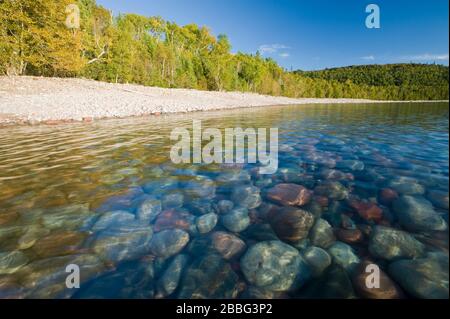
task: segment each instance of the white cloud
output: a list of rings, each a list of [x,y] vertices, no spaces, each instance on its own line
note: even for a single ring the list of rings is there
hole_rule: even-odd
[[[449,54],[434,54],[424,53],[426,54],[415,55],[403,57],[404,60],[417,61],[448,61],[449,59]]]
[[[278,55],[282,58],[289,58],[290,56],[290,54],[285,52],[286,53],[282,53]]]
[[[375,60],[375,56],[373,55],[367,55],[369,56],[364,56],[360,58],[363,60],[369,61],[373,61]]]
[[[259,47],[259,52],[264,55],[265,54],[272,54],[276,53],[280,50],[286,50],[291,48],[287,46],[282,44],[264,44]]]

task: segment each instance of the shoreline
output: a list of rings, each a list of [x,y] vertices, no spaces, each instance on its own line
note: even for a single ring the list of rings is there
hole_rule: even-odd
[[[76,78],[53,78],[24,76],[18,77],[12,77],[0,76],[0,127],[15,125],[33,125],[42,124],[53,125],[77,122],[90,122],[106,119],[157,116],[165,114],[226,110],[245,108],[264,107],[288,105],[341,104],[417,103],[448,103],[448,101],[391,101],[341,98],[337,99],[329,98],[293,98],[269,96],[252,93],[232,92],[202,91],[190,89],[171,89],[129,84],[116,84]]]

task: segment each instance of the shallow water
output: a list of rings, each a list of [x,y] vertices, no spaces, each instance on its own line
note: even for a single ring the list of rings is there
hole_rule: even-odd
[[[356,274],[363,262],[377,263],[386,278],[378,295],[392,297],[441,297],[448,293],[448,251],[449,105],[441,104],[324,105],[275,107],[121,120],[109,120],[88,124],[0,128],[0,298],[254,298],[366,298],[374,295],[361,290]],[[202,127],[279,128],[279,168],[276,174],[267,176],[256,174],[255,165],[236,166],[218,165],[174,165],[170,160],[170,133],[174,127],[191,127],[193,118],[202,120]],[[302,185],[314,193],[292,220],[284,216],[278,202],[269,199],[270,189],[281,183]],[[338,238],[316,250],[320,241],[312,235],[311,226],[321,218],[330,224]],[[81,289],[66,289],[66,267],[69,263],[79,265],[81,274]],[[398,240],[399,234],[390,235],[380,226],[407,231],[408,239]],[[284,240],[280,247],[253,246],[260,242]],[[422,288],[429,271],[434,283]],[[405,282],[401,271],[412,276],[413,284]],[[284,230],[295,233],[299,240],[290,240]],[[393,286],[397,294],[380,294]],[[292,223],[298,226],[294,231],[283,224]],[[255,266],[251,263],[262,255],[266,256]],[[286,258],[286,264],[279,265],[280,256]],[[302,219],[305,210],[312,219]]]

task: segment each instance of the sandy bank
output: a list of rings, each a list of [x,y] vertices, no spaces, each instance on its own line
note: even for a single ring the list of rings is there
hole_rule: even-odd
[[[123,84],[114,84],[82,79],[72,79],[29,77],[0,77],[0,124],[17,123],[54,123],[68,121],[90,121],[94,119],[109,118],[117,118],[158,114],[213,110],[276,105],[331,103],[377,103],[380,101],[351,99],[313,99],[309,98],[295,99],[236,92],[212,92],[184,89],[169,89]]]

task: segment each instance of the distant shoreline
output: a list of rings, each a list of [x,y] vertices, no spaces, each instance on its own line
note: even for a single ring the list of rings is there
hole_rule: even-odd
[[[72,122],[90,122],[101,119],[135,117],[188,112],[221,110],[280,105],[335,104],[414,103],[448,103],[448,100],[438,101],[392,101],[359,99],[305,98],[296,99],[283,97],[268,96],[250,93],[203,91],[187,89],[171,89],[125,84],[114,84],[83,79],[67,78],[48,78],[23,76],[21,77],[0,77],[0,126],[24,124],[46,124],[53,125]]]

